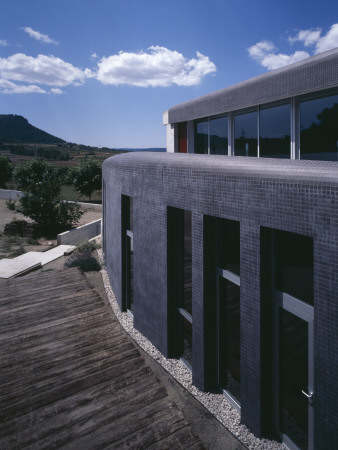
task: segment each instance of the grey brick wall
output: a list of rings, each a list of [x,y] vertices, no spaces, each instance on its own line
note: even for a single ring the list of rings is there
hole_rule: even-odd
[[[338,48],[329,51],[264,74],[237,84],[171,107],[168,111],[168,123],[182,122],[215,115],[272,102],[325,89],[336,88],[338,83]]]
[[[134,325],[166,356],[168,351],[167,258],[167,205],[192,211],[193,347],[193,383],[201,389],[209,388],[212,381],[212,371],[207,363],[212,339],[208,339],[207,312],[210,299],[207,283],[205,250],[203,234],[206,215],[240,221],[241,256],[241,420],[258,436],[265,434],[267,417],[271,416],[270,412],[264,415],[263,407],[268,407],[263,397],[262,350],[262,339],[264,327],[261,303],[261,227],[286,230],[314,238],[314,286],[315,332],[314,353],[315,375],[315,432],[316,448],[332,448],[336,445],[338,416],[337,381],[337,308],[338,276],[337,272],[338,242],[338,163],[332,162],[299,161],[196,155],[138,153],[116,156],[105,161],[103,167],[104,187],[104,228],[106,265],[117,300],[121,306],[121,194],[133,196],[134,214]]]

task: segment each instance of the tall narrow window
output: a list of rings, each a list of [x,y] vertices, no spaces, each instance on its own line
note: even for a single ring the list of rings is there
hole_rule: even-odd
[[[271,311],[270,319],[267,315],[264,319],[272,324],[263,322],[263,327],[270,330],[270,339],[266,333],[263,340],[273,342],[268,359],[272,358],[271,382],[264,374],[265,384],[273,387],[271,395],[271,415],[275,434],[290,448],[298,448],[302,449],[313,448],[313,392],[314,384],[313,361],[314,302],[313,287],[313,238],[281,230],[262,229],[262,234],[264,250],[267,260],[263,266],[269,277],[269,281],[263,276],[263,284],[270,286],[270,294],[267,295],[264,308]],[[265,370],[270,370],[266,364]]]
[[[259,116],[260,140],[259,138],[260,157],[286,158],[290,158],[290,141],[291,115],[290,104],[285,104],[268,108],[260,109]]]
[[[217,247],[217,267],[218,287],[217,304],[218,354],[218,383],[235,407],[240,407],[240,226],[239,222],[222,219],[217,219],[216,229],[217,235],[216,243]]]
[[[214,154],[227,155],[228,153],[228,117],[218,117],[220,118],[210,119],[209,122],[210,150],[210,154]]]
[[[306,159],[325,160],[338,161],[338,94],[332,96],[324,97],[300,102],[300,159]]]
[[[257,157],[258,137],[258,115],[256,110],[252,112],[235,115],[234,120],[235,132],[235,145],[234,152],[235,156],[252,156]]]
[[[134,281],[133,258],[133,198],[123,195],[122,196],[122,269],[122,284],[123,308],[132,312],[133,308],[133,289]]]
[[[205,120],[201,121],[195,122],[195,140],[194,138],[195,153],[200,154],[208,154],[208,139],[209,129],[208,120]]]
[[[191,212],[189,211],[168,207],[168,214],[168,287],[169,307],[171,319],[169,326],[171,354],[182,359],[185,364],[191,369],[192,365],[192,233]]]

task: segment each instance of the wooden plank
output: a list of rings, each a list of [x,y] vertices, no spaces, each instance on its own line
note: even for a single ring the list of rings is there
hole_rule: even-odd
[[[68,423],[70,419],[68,416],[69,411],[74,411],[80,406],[93,402],[100,401],[101,398],[106,398],[110,395],[114,396],[117,391],[128,389],[134,384],[138,386],[144,379],[149,380],[149,384],[153,382],[156,378],[149,367],[144,365],[144,361],[140,361],[139,366],[132,372],[123,373],[119,376],[102,382],[85,389],[79,393],[75,393],[65,398],[36,409],[7,421],[8,422],[0,422],[0,436],[5,437],[13,435],[19,439],[19,433],[28,434],[33,433],[37,433],[38,429],[47,430],[59,420],[60,424]],[[40,426],[43,422],[43,427]]]
[[[10,410],[14,404],[21,404],[20,409],[24,409],[27,404],[36,403],[35,399],[40,397],[44,392],[53,390],[63,385],[67,385],[77,378],[84,378],[107,368],[112,368],[126,360],[131,362],[135,359],[140,357],[139,351],[135,347],[131,349],[113,356],[109,356],[99,355],[99,358],[83,358],[76,363],[71,363],[53,368],[47,373],[47,377],[42,376],[42,380],[33,380],[28,377],[27,382],[18,380],[14,383],[7,384],[2,387],[1,404],[3,411]],[[27,386],[30,386],[29,392],[27,392]],[[34,385],[29,384],[34,381]]]
[[[99,390],[93,390],[85,392],[73,397],[73,403],[68,405],[69,409],[65,409],[53,415],[52,420],[47,420],[43,414],[39,416],[40,423],[36,423],[32,426],[28,428],[22,426],[24,421],[21,421],[21,430],[17,433],[12,433],[6,436],[6,444],[13,444],[19,441],[22,446],[33,445],[37,445],[41,448],[49,448],[61,445],[82,435],[92,430],[96,430],[102,424],[111,423],[115,417],[120,417],[125,414],[126,406],[126,396],[129,393],[125,389],[112,393],[110,384],[106,384]],[[140,387],[133,400],[135,404],[139,405],[155,396],[156,398],[164,393],[159,391],[159,383],[155,376],[145,377],[138,381]],[[41,427],[41,419],[43,419],[44,427]],[[136,392],[137,386],[131,389]]]
[[[5,407],[0,409],[0,421],[10,419],[19,416],[36,408],[55,402],[68,396],[81,391],[98,383],[103,382],[127,372],[132,371],[140,367],[143,363],[143,359],[139,356],[136,355],[132,358],[127,359],[119,364],[113,364],[109,367],[102,368],[78,379],[74,378],[67,383],[59,385],[52,389],[38,393],[31,398],[26,398],[22,401],[10,404]]]

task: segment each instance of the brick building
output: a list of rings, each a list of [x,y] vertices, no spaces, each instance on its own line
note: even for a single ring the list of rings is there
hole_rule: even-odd
[[[338,48],[172,108],[164,116],[167,132],[167,154],[136,153],[117,156],[105,161],[103,168],[104,190],[104,251],[108,273],[120,308],[132,312],[135,326],[167,357],[181,358],[192,372],[193,382],[199,389],[223,393],[241,414],[241,420],[255,435],[278,438],[291,448],[337,448],[338,400],[337,396],[338,188]]]

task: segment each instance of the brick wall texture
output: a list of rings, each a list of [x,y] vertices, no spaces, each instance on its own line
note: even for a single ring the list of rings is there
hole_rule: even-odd
[[[164,355],[168,355],[167,234],[167,206],[185,209],[192,212],[193,348],[193,383],[201,389],[209,388],[210,376],[206,362],[209,349],[208,329],[205,325],[205,315],[208,308],[208,289],[204,282],[205,270],[203,223],[206,215],[240,221],[241,283],[240,291],[241,315],[241,419],[258,437],[268,428],[264,422],[269,414],[264,413],[263,390],[268,388],[262,384],[262,339],[266,316],[262,314],[261,227],[288,231],[312,237],[314,244],[314,365],[315,387],[314,403],[315,419],[315,448],[335,448],[337,444],[338,402],[337,393],[337,350],[338,269],[338,162],[300,161],[187,154],[134,153],[112,157],[105,161],[103,167],[104,189],[104,247],[107,270],[118,302],[122,308],[121,227],[121,195],[133,197],[134,231],[134,326],[150,340]]]

